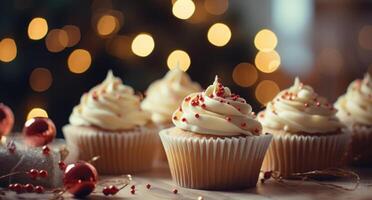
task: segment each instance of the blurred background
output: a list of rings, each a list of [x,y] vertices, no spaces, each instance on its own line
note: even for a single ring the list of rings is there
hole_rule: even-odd
[[[133,86],[137,91],[144,92],[150,83],[160,78],[171,68],[178,65],[205,88],[211,83],[217,73],[226,85],[245,98],[253,105],[255,111],[259,111],[280,90],[288,87],[297,75],[304,82],[313,86],[319,94],[335,101],[340,94],[344,93],[350,81],[362,77],[372,63],[372,0],[315,0],[264,0],[260,1],[246,0],[165,0],[139,1],[101,0],[14,0],[0,2],[0,101],[10,106],[15,113],[16,121],[15,131],[20,131],[27,117],[48,114],[55,122],[59,130],[58,136],[62,136],[60,129],[66,123],[74,105],[78,104],[82,94],[103,80],[109,68],[127,84]]]

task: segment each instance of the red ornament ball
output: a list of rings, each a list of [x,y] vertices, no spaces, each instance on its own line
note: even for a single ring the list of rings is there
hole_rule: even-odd
[[[56,134],[56,128],[53,122],[53,121],[48,118],[44,117],[36,117],[30,119],[26,121],[23,130],[23,135],[25,139],[25,141],[28,145],[36,147],[37,146],[41,146],[45,145],[49,143],[55,138]]]
[[[88,195],[92,192],[94,191],[98,178],[98,174],[96,169],[94,166],[87,162],[83,161],[78,161],[78,162],[71,164],[67,165],[66,170],[65,170],[63,179],[65,190],[77,197],[84,197]]]
[[[13,127],[14,123],[14,116],[12,111],[9,107],[2,103],[0,103],[0,138],[5,135],[9,134],[9,133]]]

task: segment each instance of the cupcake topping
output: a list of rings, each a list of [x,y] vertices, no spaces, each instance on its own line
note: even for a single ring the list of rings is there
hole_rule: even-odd
[[[79,105],[75,106],[69,120],[72,125],[95,126],[108,130],[127,130],[135,128],[137,126],[145,125],[149,121],[150,117],[149,113],[141,110],[140,105],[140,97],[136,96],[133,89],[129,86],[123,85],[121,79],[113,75],[112,71],[109,71],[105,80],[100,84],[96,86],[82,96]]]
[[[196,83],[191,81],[188,75],[184,72],[178,68],[169,71],[164,78],[156,81],[150,85],[147,91],[147,95],[142,103],[141,107],[145,110],[151,112],[152,116],[151,115],[152,120],[156,123],[167,123],[171,122],[172,114],[173,112],[188,94],[201,91],[201,87]]]
[[[335,104],[335,105],[338,110],[337,115],[340,119],[348,124],[352,124],[357,123],[364,125],[372,125],[372,80],[371,75],[368,73],[365,75],[363,80],[356,80],[351,83],[347,89],[347,93],[340,97]]]
[[[336,111],[328,101],[314,92],[313,88],[300,82],[299,78],[296,78],[293,86],[280,92],[272,101],[267,104],[266,110],[259,114],[258,119],[264,127],[277,130],[283,130],[292,133],[300,132],[313,133],[323,133],[335,131],[341,127],[341,124],[335,116]]]
[[[262,129],[261,125],[258,121],[254,119],[254,115],[252,115],[252,109],[250,105],[246,103],[246,101],[238,95],[231,93],[230,89],[226,87],[225,88],[216,76],[214,83],[207,88],[204,92],[194,93],[191,94],[184,99],[180,108],[173,113],[173,123],[179,128],[193,132],[203,134],[207,134],[224,136],[247,135],[259,135]]]

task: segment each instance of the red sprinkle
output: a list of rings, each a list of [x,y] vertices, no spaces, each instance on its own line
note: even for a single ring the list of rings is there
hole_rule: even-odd
[[[175,116],[174,115],[173,120],[178,120],[177,116]]]
[[[179,111],[182,112],[182,108],[180,107],[179,106]]]
[[[320,102],[317,102],[316,105],[318,108],[320,106]]]
[[[182,118],[182,122],[186,122],[187,121],[186,118]]]
[[[175,188],[173,191],[174,194],[177,194],[178,192],[177,188],[176,190]]]
[[[59,161],[58,163],[60,170],[64,170],[63,171],[66,169],[66,163],[65,165],[64,161]]]
[[[27,172],[28,176],[32,179],[36,179],[38,177],[39,171],[35,169],[31,169]]]
[[[151,187],[150,183],[149,185],[148,183],[146,186],[147,189],[150,189]]]
[[[131,194],[135,194],[135,190],[131,190]]]
[[[48,177],[48,172],[45,170],[40,170],[38,173],[39,177],[45,178]]]
[[[244,122],[240,124],[242,125],[240,126],[245,127],[246,125],[246,123]]]
[[[205,106],[207,105],[203,104],[200,106],[204,109],[207,107]]]
[[[226,117],[227,122],[228,121],[231,121],[231,117]]]
[[[186,97],[185,100],[187,102],[192,98],[190,97]]]
[[[201,116],[199,114],[195,114],[195,117],[198,118]]]
[[[132,185],[131,188],[133,191],[135,189],[135,185]]]
[[[304,104],[305,107],[309,107],[309,104],[307,103]]]
[[[36,186],[35,188],[35,192],[38,193],[43,193],[44,191],[44,187],[40,186]]]
[[[45,144],[42,148],[42,153],[45,155],[49,155],[50,150],[48,146],[46,145]]]

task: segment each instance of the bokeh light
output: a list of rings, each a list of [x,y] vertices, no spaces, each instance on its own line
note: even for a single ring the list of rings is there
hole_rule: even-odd
[[[268,52],[274,50],[277,45],[278,41],[277,37],[273,31],[267,29],[263,29],[257,33],[254,40],[254,44],[257,49],[264,52]]]
[[[119,26],[118,20],[115,16],[111,15],[104,15],[100,17],[97,23],[97,31],[99,35],[103,36],[107,36],[113,33],[118,29],[118,24]]]
[[[30,87],[35,91],[38,92],[42,92],[47,90],[51,85],[53,80],[51,72],[47,69],[45,68],[37,68],[33,70],[29,78]]]
[[[204,2],[204,6],[207,12],[214,15],[220,15],[224,13],[225,13],[228,8],[229,2],[228,0],[205,0]]]
[[[46,38],[45,41],[46,46],[49,51],[55,53],[59,52],[63,50],[67,47],[69,39],[68,40],[68,36],[65,30],[59,29],[53,29],[48,33]]]
[[[78,27],[74,25],[67,25],[62,28],[62,30],[63,30],[67,33],[68,39],[67,47],[71,47],[75,45],[80,41],[81,37],[81,33],[79,27]]]
[[[167,66],[171,69],[178,67],[179,68],[183,71],[187,71],[190,66],[191,62],[191,60],[189,56],[186,51],[180,50],[176,50],[172,52],[171,53],[168,57],[167,62]]]
[[[195,5],[193,1],[191,0],[178,0],[173,4],[172,11],[173,15],[178,18],[183,20],[187,19],[191,17],[195,11]]]
[[[69,55],[68,60],[68,67],[71,72],[74,73],[78,74],[83,73],[88,70],[91,64],[92,60],[90,53],[86,50],[82,49],[76,49]]]
[[[251,86],[257,81],[258,75],[257,71],[253,65],[249,63],[239,63],[234,69],[232,75],[234,82],[240,86],[244,87],[248,87]]]
[[[47,111],[41,108],[34,108],[28,113],[27,117],[27,121],[28,120],[35,117],[48,117],[48,115]]]
[[[130,37],[122,35],[117,35],[114,37],[106,43],[106,49],[108,52],[110,54],[118,58],[122,59],[126,59],[131,57],[134,55],[132,51],[131,50],[131,46],[132,40]]]
[[[11,38],[4,38],[4,39],[0,41],[0,61],[5,62],[10,62],[16,58],[17,54],[17,47],[15,41]]]
[[[358,35],[358,39],[359,45],[363,48],[367,50],[372,50],[372,25],[366,25],[364,26],[363,26]]]
[[[39,40],[45,37],[48,31],[48,25],[47,21],[43,18],[38,17],[33,19],[32,19],[28,26],[28,35],[30,39],[35,40]]]
[[[225,24],[221,23],[216,23],[210,27],[207,35],[209,42],[216,46],[220,47],[224,46],[228,43],[231,38],[231,31],[229,27]]]
[[[154,40],[151,35],[150,35],[146,33],[141,33],[134,38],[132,44],[131,43],[131,48],[134,54],[138,55],[136,56],[144,57],[148,56],[153,50],[155,46],[155,44]]]
[[[273,51],[265,52],[261,52],[263,51],[258,52],[255,58],[255,64],[257,68],[261,71],[265,73],[271,73],[277,70],[280,65],[281,61],[280,55],[274,50]]]
[[[263,105],[265,105],[270,101],[280,92],[280,88],[279,87],[274,81],[268,80],[262,80],[257,86],[255,90],[255,95],[257,100]]]

